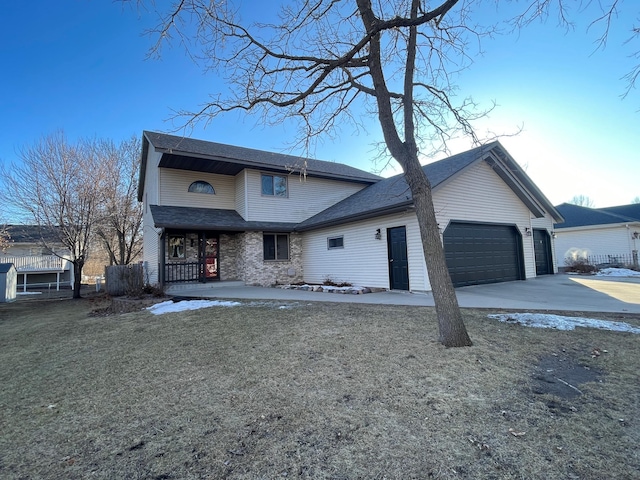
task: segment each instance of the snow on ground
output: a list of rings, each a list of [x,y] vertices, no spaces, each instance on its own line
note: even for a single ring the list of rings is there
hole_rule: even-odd
[[[599,271],[594,274],[596,276],[623,277],[640,277],[640,271],[633,270],[624,268],[606,268]]]
[[[509,313],[507,314],[489,314],[488,317],[506,323],[517,323],[524,326],[538,328],[554,328],[560,330],[573,330],[577,327],[591,328],[640,334],[640,327],[636,327],[624,322],[614,322],[588,318],[563,316],[551,314],[529,313]],[[213,307],[230,307],[242,305],[238,302],[214,300],[191,300],[178,302],[166,301],[146,308],[154,315]],[[287,305],[280,305],[280,309],[291,308]]]
[[[560,330],[573,330],[577,327],[593,328],[598,329],[614,331],[619,331],[640,334],[640,328],[623,322],[614,322],[587,318],[575,317],[571,317],[549,314],[527,313],[510,313],[506,314],[491,314],[487,317],[507,323],[517,323],[525,326],[537,328],[554,328]]]
[[[156,304],[147,308],[153,315],[160,315],[166,313],[178,312],[192,310],[217,306],[222,307],[231,307],[241,305],[239,302],[211,300],[195,300],[176,302],[170,300]]]

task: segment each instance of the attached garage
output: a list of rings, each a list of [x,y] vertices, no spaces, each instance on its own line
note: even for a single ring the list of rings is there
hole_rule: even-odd
[[[512,225],[491,224],[462,222],[450,222],[443,235],[445,255],[448,268],[455,287],[520,280],[525,280],[525,273],[523,257],[522,238],[516,227]]]

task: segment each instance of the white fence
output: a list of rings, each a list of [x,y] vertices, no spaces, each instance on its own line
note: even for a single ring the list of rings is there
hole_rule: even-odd
[[[16,269],[18,275],[22,277],[18,284],[22,286],[22,291],[26,292],[28,287],[38,287],[55,286],[58,291],[61,284],[73,285],[73,271],[69,260],[52,255],[6,256],[8,255],[0,255],[0,263],[13,263]],[[51,276],[55,273],[55,279]]]
[[[34,255],[30,256],[0,256],[0,263],[13,263],[18,273],[29,272],[49,272],[62,271],[68,269],[68,260],[52,255]]]

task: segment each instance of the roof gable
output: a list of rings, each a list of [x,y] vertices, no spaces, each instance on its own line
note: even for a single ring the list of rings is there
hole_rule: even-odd
[[[494,170],[527,206],[536,216],[543,216],[547,211],[557,220],[563,220],[561,216],[525,173],[509,155],[499,142],[493,142],[465,152],[422,166],[434,190],[440,187],[461,172],[478,161],[487,161]],[[403,173],[383,180],[360,191],[300,224],[298,230],[308,230],[341,223],[351,220],[368,218],[382,214],[387,214],[408,209],[413,207],[412,195]]]
[[[15,271],[15,267],[13,263],[0,263],[0,274],[5,274],[12,270],[13,268]]]

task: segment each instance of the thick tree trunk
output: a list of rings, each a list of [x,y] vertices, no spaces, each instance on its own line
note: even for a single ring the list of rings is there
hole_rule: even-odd
[[[471,346],[472,344],[465,327],[445,259],[444,251],[436,218],[432,195],[431,185],[417,158],[408,158],[404,164],[405,176],[411,191],[418,221],[426,264],[434,298],[439,327],[439,342],[448,347],[454,347]]]
[[[74,261],[73,264],[74,274],[73,295],[73,299],[77,299],[81,298],[80,289],[81,291],[82,271],[84,262],[80,261]]]

